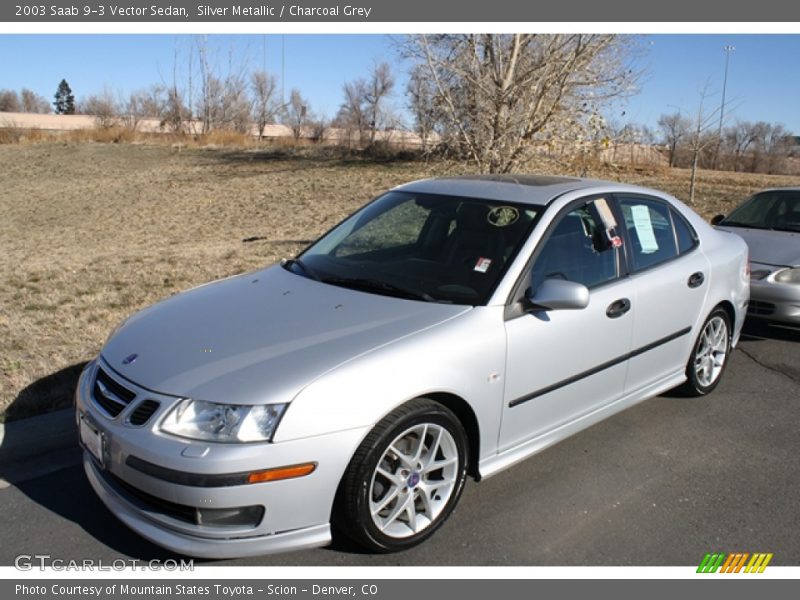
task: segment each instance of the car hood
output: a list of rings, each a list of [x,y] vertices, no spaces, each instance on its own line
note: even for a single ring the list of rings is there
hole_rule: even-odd
[[[734,233],[743,238],[749,247],[750,261],[763,264],[786,266],[800,266],[800,234],[792,232],[744,228],[740,227],[723,227],[717,227],[722,230]]]
[[[406,300],[347,289],[311,280],[289,272],[276,265],[265,270],[216,282],[179,294],[135,314],[118,329],[102,350],[101,356],[116,372],[140,386],[160,393],[212,401],[245,404],[288,402],[306,385],[324,373],[366,352],[441,323],[468,311],[471,307]]]

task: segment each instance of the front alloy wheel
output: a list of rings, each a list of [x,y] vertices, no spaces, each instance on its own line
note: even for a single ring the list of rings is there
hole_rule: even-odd
[[[466,475],[466,437],[462,426],[453,413],[443,406],[428,399],[420,398],[401,406],[380,422],[367,437],[354,455],[342,484],[339,509],[343,517],[337,524],[348,536],[371,550],[382,552],[402,550],[416,545],[431,535],[451,513],[461,495]]]

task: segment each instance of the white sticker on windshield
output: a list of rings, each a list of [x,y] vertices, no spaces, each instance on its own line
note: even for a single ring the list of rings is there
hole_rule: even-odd
[[[474,271],[482,273],[486,273],[491,265],[492,261],[490,258],[479,257],[474,267]]]
[[[634,226],[640,243],[642,254],[650,254],[658,251],[659,247],[655,235],[652,222],[650,216],[650,209],[645,205],[634,205],[630,207]]]

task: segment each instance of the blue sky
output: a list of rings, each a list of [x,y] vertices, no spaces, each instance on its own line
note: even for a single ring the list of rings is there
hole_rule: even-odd
[[[730,58],[727,92],[731,119],[758,120],[781,123],[796,134],[800,133],[800,35],[775,35],[682,34],[678,35],[649,35],[641,38],[643,54],[638,63],[646,69],[640,92],[623,106],[616,106],[609,116],[619,123],[634,122],[654,126],[660,114],[680,109],[686,114],[695,113],[704,84],[709,81],[709,104],[720,103],[725,60],[724,45],[736,46]],[[67,79],[78,99],[107,87],[123,94],[156,83],[170,83],[176,55],[180,71],[185,69],[194,37],[186,35],[106,35],[0,34],[0,88],[17,89],[28,87],[50,99],[62,77]],[[316,111],[332,118],[339,106],[343,82],[365,76],[375,62],[388,61],[394,66],[399,80],[394,103],[402,108],[405,65],[396,52],[396,37],[364,34],[262,35],[209,35],[208,42],[218,66],[224,70],[231,58],[234,65],[266,69],[278,76],[284,71],[286,94],[297,86]],[[282,44],[285,66],[282,70]]]

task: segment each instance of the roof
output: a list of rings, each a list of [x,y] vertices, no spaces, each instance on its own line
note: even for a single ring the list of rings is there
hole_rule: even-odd
[[[614,182],[582,178],[564,177],[544,175],[465,175],[467,176],[447,177],[420,180],[399,186],[397,190],[447,195],[543,205],[568,192],[582,189],[605,188],[642,189]]]

